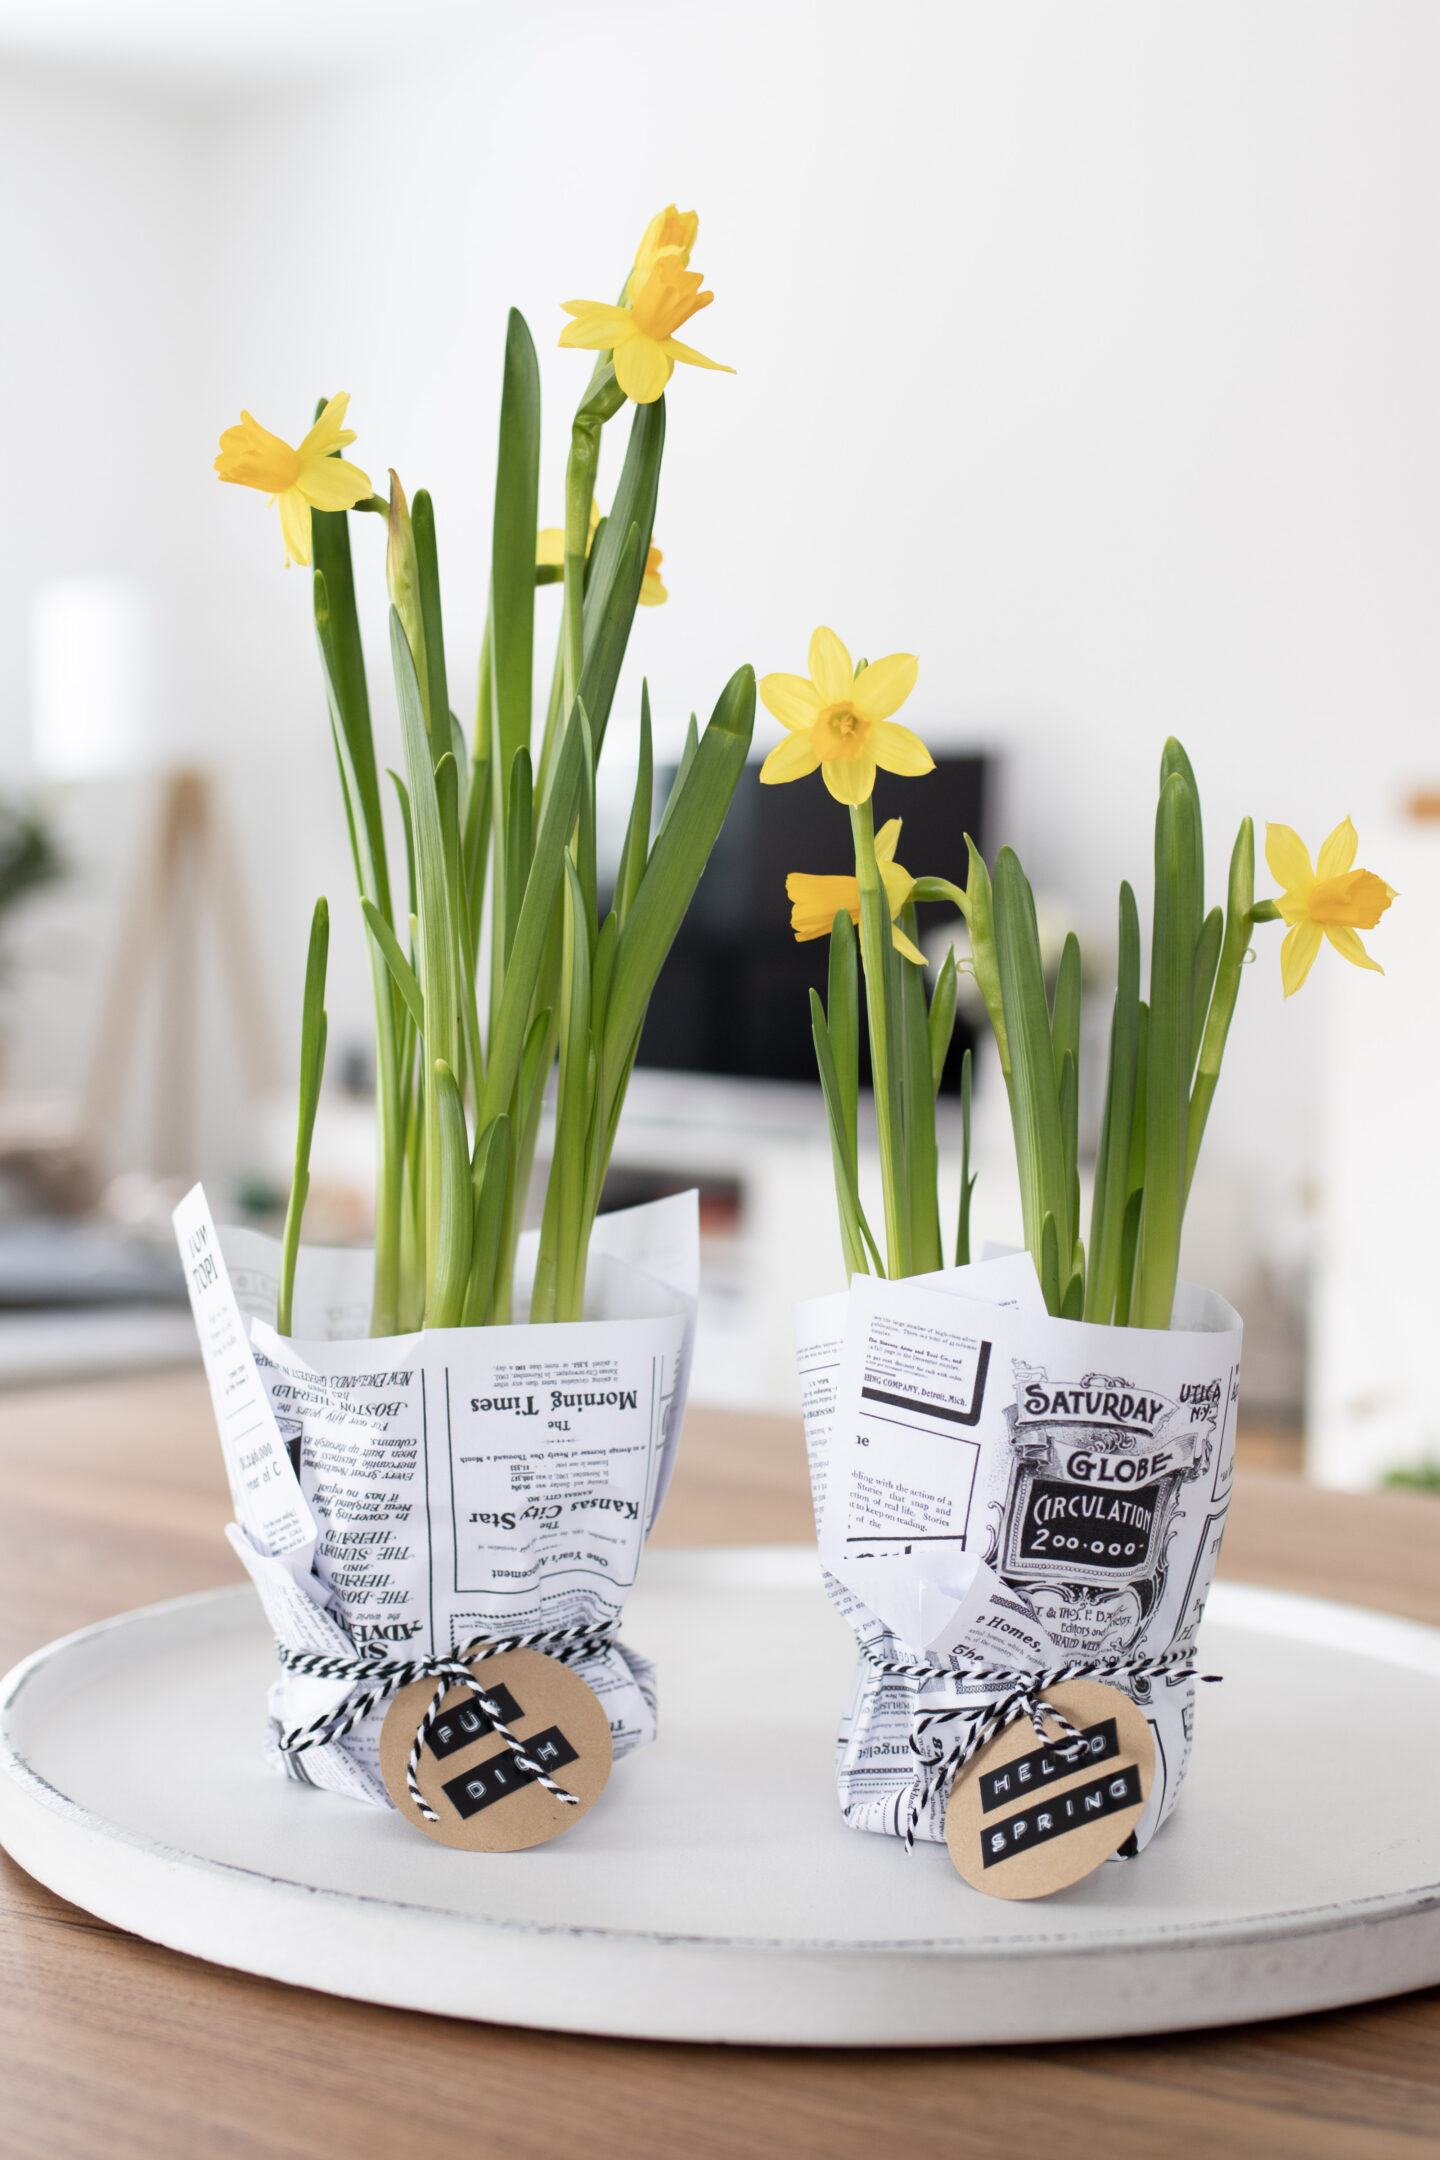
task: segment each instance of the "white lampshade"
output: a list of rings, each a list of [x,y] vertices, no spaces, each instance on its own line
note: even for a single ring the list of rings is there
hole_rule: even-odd
[[[38,773],[55,780],[93,779],[130,771],[144,763],[152,729],[148,626],[143,596],[122,581],[100,578],[54,580],[38,590],[33,601],[31,629],[31,756]]]

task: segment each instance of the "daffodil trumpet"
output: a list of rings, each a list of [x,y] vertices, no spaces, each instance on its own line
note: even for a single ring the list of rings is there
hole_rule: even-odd
[[[473,733],[468,741],[453,711],[434,504],[391,474],[387,496],[339,455],[351,442],[344,397],[323,402],[315,426],[295,451],[245,418],[221,439],[220,477],[276,496],[289,561],[312,561],[315,624],[370,959],[376,1018],[377,1175],[373,1335],[510,1320],[515,1254],[549,1080],[559,1083],[530,1320],[577,1320],[583,1312],[589,1240],[651,992],[722,823],[747,756],[756,699],[753,671],[738,668],[691,742],[658,825],[652,819],[653,762],[648,691],[642,687],[637,781],[615,890],[603,906],[597,870],[596,771],[636,610],[664,598],[652,529],[666,422],[663,397],[637,402],[608,519],[593,513],[603,427],[627,402],[602,354],[573,425],[563,536],[537,536],[540,427],[538,359],[525,321],[512,310],[505,343],[488,596]],[[390,651],[404,757],[387,809],[375,752],[348,510],[384,515]],[[278,1306],[287,1329],[324,1051],[328,911],[319,903],[306,977],[297,1155]],[[540,744],[531,740],[536,589],[552,579],[564,583],[554,684]],[[666,272],[694,226],[672,210],[651,221],[630,280]],[[403,837],[403,871],[392,876],[391,833]],[[488,999],[478,988],[488,947]]]

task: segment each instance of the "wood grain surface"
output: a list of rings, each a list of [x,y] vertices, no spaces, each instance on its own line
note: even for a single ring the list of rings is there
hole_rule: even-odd
[[[10,2160],[150,2160],[155,2156],[464,2160],[752,2160],[752,2156],[1030,2160],[1172,2160],[1196,2157],[1391,2160],[1440,2149],[1440,1991],[1349,2012],[1177,2038],[1005,2050],[771,2051],[614,2042],[465,2024],[345,2002],[212,1968],[119,1933],[54,1897],[0,1856],[0,2154]],[[7,1665],[53,1636],[125,1608],[239,1578],[220,1531],[228,1511],[209,1405],[199,1374],[186,1372],[0,1397],[0,1664]],[[1440,1624],[1440,1502],[1402,1495],[1355,1499],[1311,1491],[1292,1479],[1241,1474],[1221,1572],[1378,1606]],[[701,1544],[807,1539],[812,1532],[799,1430],[791,1421],[692,1411],[658,1543]]]

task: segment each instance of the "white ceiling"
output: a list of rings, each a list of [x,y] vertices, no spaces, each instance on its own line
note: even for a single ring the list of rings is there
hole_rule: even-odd
[[[464,38],[483,18],[487,0],[0,0],[0,59],[19,54],[100,68],[121,68],[212,92],[348,70],[354,64]]]

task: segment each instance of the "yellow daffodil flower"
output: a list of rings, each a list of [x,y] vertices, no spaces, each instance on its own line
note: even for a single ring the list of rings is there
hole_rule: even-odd
[[[843,909],[859,927],[861,906],[858,878],[791,873],[786,880],[786,892],[792,903],[791,925],[797,942],[806,942],[831,934],[835,915]],[[894,949],[920,966],[926,965],[925,955],[894,923],[917,881],[894,860],[902,820],[892,818],[875,837],[876,861],[889,903]]]
[[[679,213],[672,204],[653,219],[642,239],[627,286],[624,306],[577,300],[563,303],[564,311],[574,318],[558,339],[562,347],[612,352],[617,382],[627,397],[637,404],[653,403],[662,395],[677,361],[717,371],[735,372],[677,340],[673,333],[701,309],[713,302],[714,294],[702,291],[703,276],[688,269],[689,255],[699,228],[696,213]]]
[[[1267,824],[1266,860],[1271,874],[1283,889],[1275,904],[1280,916],[1290,926],[1281,948],[1282,981],[1286,998],[1303,986],[1324,938],[1354,966],[1383,973],[1383,968],[1369,956],[1355,931],[1374,927],[1396,894],[1376,873],[1352,868],[1359,840],[1348,817],[1325,839],[1315,866],[1298,834],[1287,825]]]
[[[668,591],[661,579],[660,568],[663,558],[662,551],[652,543],[649,547],[638,600],[640,606],[662,605],[668,598]],[[545,528],[537,532],[536,567],[564,570],[564,528]],[[587,560],[600,522],[598,503],[593,500],[586,546]]]
[[[831,629],[816,629],[809,650],[810,680],[787,674],[768,674],[758,685],[763,704],[792,733],[767,756],[759,778],[770,785],[803,777],[819,767],[827,788],[837,800],[851,805],[867,801],[873,790],[877,767],[910,777],[931,772],[935,761],[915,733],[891,720],[912,690],[918,675],[918,659],[899,653],[877,661],[856,675],[848,651]]]
[[[642,606],[653,606],[663,604],[668,600],[668,591],[661,578],[662,551],[652,543],[648,550],[646,564],[637,603]]]
[[[214,468],[222,481],[248,486],[269,494],[279,506],[287,565],[310,563],[311,507],[329,511],[346,510],[374,492],[370,478],[356,466],[331,454],[355,441],[355,433],[343,426],[349,394],[341,394],[329,400],[317,421],[296,449],[266,430],[243,409],[240,424],[224,430]]]

